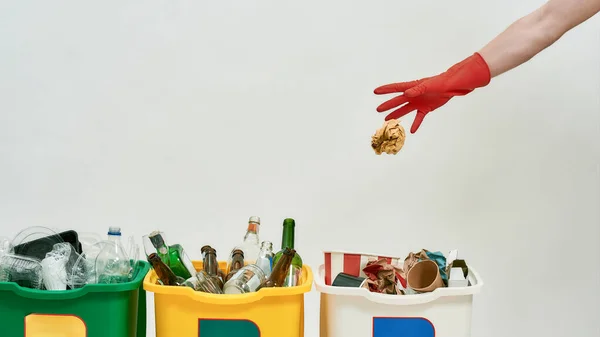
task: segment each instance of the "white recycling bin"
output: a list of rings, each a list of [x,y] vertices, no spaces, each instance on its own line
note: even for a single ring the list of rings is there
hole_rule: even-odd
[[[364,288],[338,287],[329,285],[337,273],[346,270],[335,270],[335,261],[332,266],[331,258],[319,267],[315,280],[316,289],[321,293],[320,324],[320,337],[327,337],[470,337],[473,295],[481,291],[483,283],[478,274],[472,267],[468,266],[468,280],[470,285],[465,287],[443,287],[429,293],[406,295],[390,295],[371,292]],[[351,265],[352,256],[346,255],[345,266]],[[361,265],[371,258],[363,256]],[[331,275],[331,269],[334,269],[335,275]]]

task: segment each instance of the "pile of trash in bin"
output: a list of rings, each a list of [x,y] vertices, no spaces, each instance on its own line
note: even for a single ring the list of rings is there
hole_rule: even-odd
[[[200,248],[202,256],[202,269],[196,270],[193,264],[183,247],[179,244],[166,239],[165,233],[158,230],[152,232],[142,237],[146,257],[157,276],[157,284],[165,286],[174,286],[189,287],[196,291],[215,294],[244,294],[258,291],[263,288],[280,287],[295,287],[302,283],[303,263],[299,253],[295,249],[295,220],[291,218],[283,219],[281,248],[274,253],[272,241],[260,241],[260,216],[250,216],[243,240],[226,255],[227,264],[220,267],[217,258],[217,251],[209,245],[205,245]]]
[[[432,252],[423,248],[420,252],[410,252],[406,258],[385,257],[367,254],[340,252],[325,252],[325,281],[327,285],[346,287],[358,287],[367,289],[372,292],[395,295],[408,295],[431,292],[441,287],[465,287],[470,286],[468,274],[468,267],[465,260],[458,259],[458,250],[453,250],[446,256],[440,252]]]
[[[121,243],[121,231],[119,227],[109,227],[108,237],[103,238],[99,235],[88,233],[78,233],[72,229],[58,233],[51,229],[44,227],[29,227],[15,236],[12,240],[0,237],[0,282],[14,282],[23,287],[42,290],[61,291],[80,288],[87,284],[109,284],[130,282],[137,274],[137,263],[139,252],[139,247],[135,242],[133,237],[129,237],[127,248]]]

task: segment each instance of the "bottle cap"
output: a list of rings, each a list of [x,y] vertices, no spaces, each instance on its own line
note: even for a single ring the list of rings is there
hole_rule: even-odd
[[[108,235],[121,236],[121,231],[120,227],[109,227]]]
[[[252,216],[249,218],[249,222],[253,222],[259,224],[260,224],[260,217],[256,216]]]

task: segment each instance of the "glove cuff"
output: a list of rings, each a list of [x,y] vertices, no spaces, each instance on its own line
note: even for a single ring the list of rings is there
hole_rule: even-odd
[[[474,89],[486,86],[491,82],[491,73],[488,64],[479,53],[474,53],[474,54],[453,66],[447,70],[447,74],[453,83],[452,88],[462,90],[474,90]]]

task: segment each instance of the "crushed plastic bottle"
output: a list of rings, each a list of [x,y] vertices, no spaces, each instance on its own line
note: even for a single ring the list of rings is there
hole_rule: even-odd
[[[11,248],[11,243],[9,238],[5,237],[0,237],[0,256],[1,256],[10,252]]]
[[[128,282],[131,268],[130,260],[121,242],[121,232],[119,227],[110,227],[108,234],[108,243],[104,249],[98,255],[96,259],[95,264],[97,283],[105,284],[120,283]]]
[[[46,290],[66,290],[67,284],[67,265],[72,253],[77,254],[72,248],[71,243],[58,243],[53,246],[53,250],[47,253],[45,258],[41,261],[43,276],[43,280]]]
[[[42,265],[38,259],[14,254],[6,254],[0,257],[0,282],[15,282],[21,286],[24,287],[36,289],[41,289],[43,284],[42,275]]]

